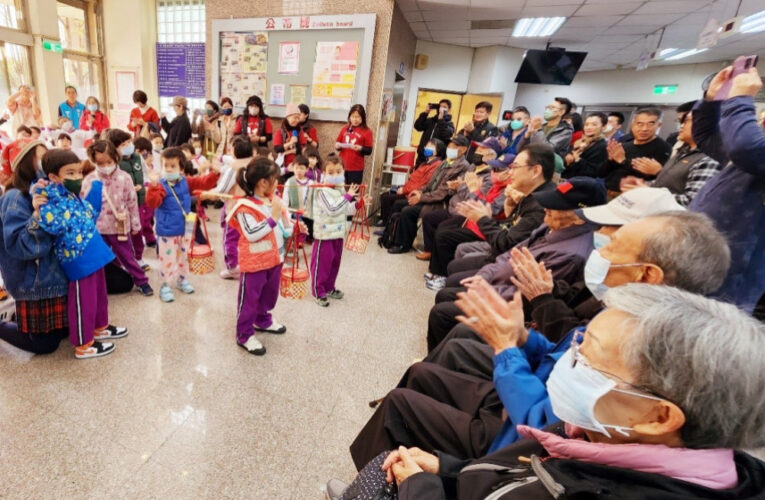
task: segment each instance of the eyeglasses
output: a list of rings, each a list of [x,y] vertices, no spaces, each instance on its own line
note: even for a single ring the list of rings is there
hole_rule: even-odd
[[[583,342],[586,331],[585,328],[579,328],[575,333],[571,343],[572,357],[572,369],[579,363],[613,380],[618,383],[663,400],[671,401],[670,399],[645,386],[629,382],[614,374],[594,367],[589,363],[584,355],[580,351],[580,347]]]
[[[535,165],[523,165],[515,163],[511,163],[509,167],[511,169],[524,168],[522,167],[530,168],[534,166]]]

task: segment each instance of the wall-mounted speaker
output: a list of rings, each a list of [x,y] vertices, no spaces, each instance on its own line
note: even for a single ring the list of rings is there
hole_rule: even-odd
[[[416,54],[414,67],[418,70],[423,70],[427,68],[429,60],[429,56],[424,54]]]

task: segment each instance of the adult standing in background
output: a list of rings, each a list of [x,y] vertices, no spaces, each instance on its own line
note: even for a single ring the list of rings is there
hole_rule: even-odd
[[[465,136],[469,139],[470,143],[466,156],[469,161],[475,149],[474,143],[481,143],[489,137],[498,135],[499,131],[495,125],[489,121],[489,116],[494,106],[487,101],[481,101],[475,106],[472,120],[467,123],[458,133]]]
[[[100,110],[100,104],[98,100],[95,96],[89,96],[86,101],[86,109],[80,121],[80,129],[87,131],[94,131],[99,134],[110,127],[110,123],[108,118],[104,112]]]
[[[265,114],[262,99],[258,96],[254,95],[249,97],[246,102],[246,106],[242,115],[238,118],[233,132],[238,135],[242,135],[249,138],[254,147],[268,147],[268,143],[272,140],[273,132],[273,126],[270,117]]]
[[[306,136],[305,141],[306,145],[317,149],[319,144],[317,131],[315,127],[313,127],[309,121],[310,115],[310,110],[309,106],[303,103],[298,106],[300,117],[300,125],[302,133]]]
[[[363,180],[363,173],[365,165],[365,156],[371,155],[373,148],[373,135],[366,122],[366,113],[364,107],[360,104],[355,104],[350,108],[347,125],[342,128],[336,140],[336,148],[344,164],[346,183],[351,184],[361,184]]]
[[[448,144],[455,131],[455,127],[450,113],[452,105],[450,99],[441,99],[436,106],[429,104],[427,109],[420,114],[414,124],[414,129],[422,133],[417,150],[417,159],[415,164],[415,168],[428,160],[424,153],[425,146],[433,139],[438,139],[445,144]]]
[[[221,139],[220,120],[220,109],[219,104],[212,100],[205,101],[205,106],[201,121],[201,128],[199,138],[202,142],[202,154],[206,156],[209,154],[214,154],[218,148],[219,143]]]
[[[31,87],[27,85],[20,85],[18,91],[7,99],[6,104],[11,115],[11,130],[15,135],[20,126],[28,127],[41,125],[41,111],[37,102],[35,94]]]
[[[188,142],[191,137],[191,126],[189,118],[187,114],[187,109],[188,103],[186,98],[181,96],[175,96],[172,101],[172,105],[176,115],[172,122],[168,122],[167,118],[163,115],[161,119],[161,125],[167,136],[164,143],[165,148],[170,147],[179,146]]]
[[[71,85],[67,85],[65,88],[66,100],[59,105],[58,112],[58,117],[64,117],[71,121],[74,129],[80,129],[80,120],[85,110],[85,105],[77,100],[77,91],[75,87]]]
[[[130,114],[128,128],[136,137],[143,136],[148,138],[152,132],[159,133],[160,127],[160,118],[155,109],[147,105],[148,98],[147,94],[141,90],[136,90],[133,94],[133,101],[136,107],[132,109]]]
[[[228,154],[232,154],[232,142],[236,134],[234,131],[237,119],[234,115],[234,108],[233,101],[228,97],[223,97],[220,101],[220,117],[216,120],[213,135],[214,139],[219,134],[219,138],[215,139],[218,145],[215,155],[219,157]]]

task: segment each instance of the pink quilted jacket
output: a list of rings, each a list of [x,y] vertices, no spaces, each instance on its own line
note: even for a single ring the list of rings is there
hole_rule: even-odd
[[[102,208],[97,223],[97,228],[102,235],[111,235],[118,234],[115,215],[107,199],[107,194],[117,212],[127,212],[128,218],[126,226],[130,232],[140,230],[140,221],[138,209],[137,194],[135,190],[131,176],[117,167],[111,175],[107,176],[96,171],[90,173],[83,181],[81,196],[85,197],[89,191],[93,180],[98,179],[103,183]]]

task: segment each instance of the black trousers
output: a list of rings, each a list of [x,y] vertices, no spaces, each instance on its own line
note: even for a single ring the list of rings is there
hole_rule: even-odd
[[[416,237],[417,231],[417,224],[423,205],[420,204],[411,206],[408,205],[401,210],[401,214],[395,240],[396,244],[407,249],[411,248]]]
[[[487,344],[469,326],[462,324],[457,324],[449,333],[427,356],[423,361],[433,363],[450,370],[491,381],[493,377],[494,366],[493,362],[494,350]]]
[[[474,256],[469,256],[458,259],[455,259],[450,262],[447,267],[447,276],[451,276],[455,274],[462,273],[471,272],[474,276],[483,266],[494,262],[490,255],[486,255]]]
[[[480,457],[484,455],[495,437],[499,434],[502,424],[502,405],[494,390],[492,382],[445,369],[432,363],[416,363],[409,368],[403,382],[404,387],[396,388],[388,394],[350,447],[351,454],[358,471],[383,451],[394,449],[401,445],[409,447],[416,446],[427,452],[438,450],[463,459]],[[486,400],[490,394],[492,399]]]
[[[428,353],[432,352],[444,339],[457,324],[456,316],[462,314],[462,312],[453,301],[447,300],[448,296],[452,295],[456,297],[456,293],[461,290],[454,288],[443,288],[436,297],[437,302],[430,310],[428,321],[427,340]],[[440,293],[446,291],[442,297],[442,301],[438,302]]]
[[[9,322],[4,323],[0,323],[0,338],[17,348],[36,354],[50,354],[57,350],[61,340],[68,337],[68,329],[64,328],[41,334],[36,334],[19,332],[15,323]]]
[[[363,176],[364,172],[362,171],[345,171],[344,176],[345,176],[345,180],[347,184],[362,184],[363,180]]]
[[[380,217],[383,223],[387,225],[389,221],[392,214],[395,213],[394,209],[394,205],[396,202],[401,200],[406,201],[406,197],[403,195],[399,195],[395,193],[387,192],[380,195]]]
[[[462,243],[480,240],[478,236],[472,231],[461,226],[465,220],[463,216],[456,216],[448,219],[440,224],[435,234],[435,241],[430,262],[430,272],[436,275],[443,276],[447,276],[447,266],[454,258],[457,246]]]
[[[439,225],[450,217],[448,211],[444,209],[436,209],[438,210],[433,210],[425,214],[422,218],[422,223],[425,252],[433,252],[435,241],[435,234]]]

